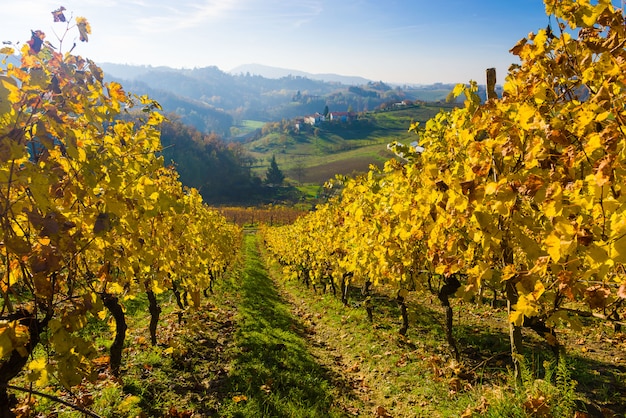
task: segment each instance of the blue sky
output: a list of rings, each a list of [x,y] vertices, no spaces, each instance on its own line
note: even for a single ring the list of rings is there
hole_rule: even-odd
[[[97,61],[126,64],[165,65],[180,68],[215,66],[227,71],[241,64],[256,63],[316,73],[333,73],[358,76],[393,83],[454,83],[475,80],[483,84],[485,68],[497,67],[498,83],[503,82],[508,66],[516,60],[508,51],[520,39],[548,24],[543,2],[539,0],[177,0],[84,0],[78,1],[16,0],[4,1],[1,10],[0,41],[26,41],[30,36],[30,29],[39,29],[45,32],[49,41],[56,45],[67,24],[52,22],[51,11],[62,5],[66,8],[65,16],[85,16],[91,24],[92,34],[88,43],[79,44],[73,52]],[[63,49],[67,50],[77,36],[75,29],[66,36]]]

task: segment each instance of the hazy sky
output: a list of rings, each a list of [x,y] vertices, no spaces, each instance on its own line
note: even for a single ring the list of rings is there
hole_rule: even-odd
[[[508,66],[516,60],[508,51],[518,40],[549,24],[542,0],[122,0],[49,1],[45,0],[2,0],[2,22],[0,29],[0,41],[27,41],[30,37],[30,29],[39,29],[45,32],[49,41],[57,46],[68,24],[53,22],[51,12],[63,4],[66,17],[85,16],[91,24],[92,32],[88,43],[80,43],[73,52],[100,62],[128,64],[165,65],[178,68],[216,66],[225,72],[241,64],[256,63],[316,73],[333,73],[359,76],[387,82],[418,83],[484,81],[485,68],[497,67],[499,83],[503,82]],[[62,49],[67,50],[78,36],[75,28],[65,38]]]

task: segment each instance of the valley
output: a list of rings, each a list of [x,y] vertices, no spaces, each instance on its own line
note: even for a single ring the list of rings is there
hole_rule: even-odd
[[[380,111],[360,113],[354,120],[347,122],[338,122],[326,121],[314,126],[307,125],[299,130],[295,129],[292,121],[264,125],[257,136],[244,143],[244,147],[254,160],[253,172],[262,176],[269,166],[269,162],[274,155],[280,168],[286,173],[288,182],[303,187],[319,186],[336,175],[349,175],[366,172],[371,164],[382,166],[389,158],[394,158],[394,154],[387,150],[387,144],[396,141],[407,144],[416,140],[415,135],[407,130],[412,122],[419,122],[423,124],[442,110],[450,110],[454,106],[446,103],[418,103],[407,106]],[[265,134],[260,133],[266,130]]]

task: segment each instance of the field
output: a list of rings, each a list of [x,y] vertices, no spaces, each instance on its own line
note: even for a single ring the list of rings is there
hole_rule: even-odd
[[[253,169],[256,174],[263,177],[271,159],[274,155],[279,166],[287,175],[287,180],[300,185],[320,185],[337,174],[348,175],[366,171],[370,164],[381,165],[394,155],[386,149],[387,144],[396,141],[407,143],[415,140],[415,136],[407,131],[412,121],[419,121],[424,123],[444,108],[449,109],[450,105],[432,103],[369,113],[359,116],[358,120],[348,123],[323,123],[318,126],[299,133],[287,132],[273,132],[253,141],[246,143],[245,147],[257,161]]]

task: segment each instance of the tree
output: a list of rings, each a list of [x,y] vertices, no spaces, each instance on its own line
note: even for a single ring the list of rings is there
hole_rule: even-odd
[[[282,185],[285,177],[283,173],[278,166],[277,161],[276,163],[275,155],[273,155],[271,160],[270,165],[266,173],[266,183],[270,185]]]
[[[329,108],[327,104],[324,108],[323,115],[326,117],[328,117],[329,113]]]

